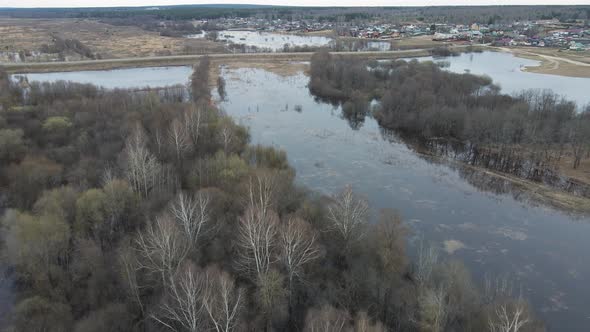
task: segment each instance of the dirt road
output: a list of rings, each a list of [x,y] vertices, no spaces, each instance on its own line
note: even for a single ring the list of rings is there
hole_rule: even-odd
[[[521,48],[514,48],[498,47],[497,49],[504,52],[508,52],[513,54],[516,56],[536,60],[540,60],[541,64],[538,66],[529,66],[524,68],[524,71],[538,73],[564,76],[579,77],[590,77],[590,63],[569,58],[566,56],[560,56],[550,55],[532,51],[524,50]]]
[[[93,60],[87,60],[64,62],[41,62],[19,63],[0,63],[8,72],[13,73],[65,71],[84,70],[102,70],[126,67],[140,67],[151,66],[182,65],[193,64],[205,55],[176,55],[174,56],[159,56]],[[233,62],[237,61],[244,62],[292,61],[309,61],[314,52],[298,52],[296,53],[250,53],[228,54],[211,54],[207,55],[212,60],[222,62]],[[331,52],[335,55],[350,57],[361,57],[369,59],[391,59],[407,57],[425,56],[430,55],[430,49],[412,49],[408,50],[363,52]],[[460,50],[466,46],[461,45],[450,47],[453,49]]]

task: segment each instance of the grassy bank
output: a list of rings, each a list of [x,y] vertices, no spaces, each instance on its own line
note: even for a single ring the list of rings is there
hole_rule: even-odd
[[[431,158],[446,162],[451,163],[458,167],[468,168],[487,176],[493,177],[500,180],[505,181],[510,183],[514,190],[512,192],[513,196],[517,196],[522,197],[521,193],[523,193],[528,201],[555,208],[562,211],[575,215],[586,216],[590,215],[590,199],[574,195],[565,191],[551,187],[542,183],[527,180],[510,174],[497,172],[480,166],[469,165],[463,162],[451,159],[441,157],[430,154],[424,154]]]
[[[508,52],[518,57],[533,60],[541,62],[538,66],[528,66],[523,68],[523,71],[535,73],[571,77],[590,78],[590,52],[579,52],[566,50],[562,50],[550,48],[544,49],[540,48],[508,47],[492,48],[490,49],[504,52]]]

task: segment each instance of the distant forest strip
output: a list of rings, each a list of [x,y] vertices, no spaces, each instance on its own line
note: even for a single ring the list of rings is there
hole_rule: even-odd
[[[507,324],[518,326],[510,331],[543,331],[543,324],[537,321],[528,303],[517,292],[519,287],[508,278],[489,276],[482,287],[476,284],[462,262],[442,260],[436,248],[424,243],[413,263],[405,253],[406,229],[397,211],[385,210],[373,216],[366,200],[349,186],[330,197],[321,197],[295,185],[295,174],[283,151],[249,144],[249,133],[211,103],[209,59],[204,58],[195,66],[191,90],[182,85],[145,91],[109,90],[68,82],[17,84],[0,70],[0,198],[2,213],[0,220],[0,288],[8,295],[9,312],[0,313],[0,326],[10,331],[227,331],[507,331]]]
[[[532,180],[549,183],[586,197],[590,195],[588,185],[560,177],[558,165],[564,156],[571,156],[573,161],[569,167],[578,168],[583,158],[589,158],[590,148],[590,105],[577,105],[554,94],[550,91],[526,91],[514,96],[502,94],[489,77],[451,73],[433,62],[403,61],[381,62],[339,57],[325,52],[319,52],[312,57],[309,90],[315,95],[333,102],[342,103],[344,115],[358,122],[371,111],[368,106],[371,99],[377,99],[380,103],[373,114],[381,126],[423,140],[435,153],[450,155],[470,164],[516,175]]]
[[[82,8],[0,9],[0,13],[19,18],[65,18],[69,17],[84,18],[128,18],[141,17],[145,20],[151,18],[163,20],[212,19],[240,17],[263,17],[267,19],[286,19],[291,20],[314,19],[323,22],[348,22],[357,20],[378,19],[386,19],[394,21],[415,20],[432,22],[459,23],[473,22],[488,23],[505,23],[526,20],[551,19],[555,18],[563,22],[569,22],[579,19],[590,19],[590,6],[503,6],[403,7],[298,7],[250,6],[229,5],[227,6],[187,5],[178,6],[140,7],[103,8]]]

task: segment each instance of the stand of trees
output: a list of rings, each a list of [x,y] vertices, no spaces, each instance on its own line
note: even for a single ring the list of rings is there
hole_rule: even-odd
[[[404,250],[406,229],[395,211],[382,211],[375,223],[370,223],[368,203],[348,188],[330,198],[315,196],[294,185],[294,171],[289,167],[285,153],[271,148],[248,145],[248,132],[211,104],[207,87],[208,63],[206,58],[196,67],[191,101],[171,90],[147,91],[105,90],[91,86],[63,82],[36,84],[25,90],[15,86],[2,73],[2,107],[0,126],[0,182],[5,203],[0,229],[0,262],[14,285],[15,303],[5,317],[6,331],[442,331],[446,330],[499,331],[541,331],[528,306],[508,284],[494,279],[478,290],[464,266],[457,261],[443,262],[433,248],[422,249],[416,262],[410,264]]]
[[[50,46],[46,44],[42,45],[41,52],[46,53],[58,53],[61,59],[64,59],[68,52],[77,54],[85,58],[95,59],[95,56],[91,49],[78,40],[76,39],[64,39],[54,34],[52,37],[53,41],[53,45]]]
[[[586,186],[562,179],[559,175],[558,164],[565,155],[570,156],[573,161],[570,167],[577,168],[590,150],[590,105],[579,111],[574,103],[563,99],[549,91],[526,91],[514,96],[503,95],[489,77],[452,73],[441,69],[437,64],[430,62],[421,63],[415,60],[380,63],[333,56],[326,52],[320,52],[313,55],[311,67],[310,91],[317,96],[343,105],[343,111],[353,127],[360,125],[368,111],[368,101],[375,98],[381,102],[373,114],[382,126],[402,133],[407,136],[419,139],[436,153],[449,155],[473,165],[482,166],[534,180],[548,182],[586,196],[590,193]]]
[[[155,11],[146,11],[147,7],[139,8],[57,8],[53,9],[21,8],[6,8],[2,10],[12,17],[19,18],[61,18],[65,17],[96,18],[141,26],[156,26],[157,22],[162,20],[175,21],[200,19],[205,19],[214,23],[217,19],[239,17],[255,17],[269,19],[298,20],[308,20],[313,19],[323,22],[352,22],[356,24],[377,20],[396,23],[416,20],[420,21],[454,23],[478,22],[490,24],[509,23],[516,21],[521,21],[547,19],[558,19],[562,22],[571,22],[590,18],[590,8],[586,5],[573,6],[569,5],[533,6],[441,6],[417,7],[282,7],[247,5],[212,6],[208,5],[180,5],[178,6],[158,6],[159,10]]]

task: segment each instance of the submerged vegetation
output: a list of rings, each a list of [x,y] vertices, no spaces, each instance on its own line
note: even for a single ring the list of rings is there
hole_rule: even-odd
[[[456,74],[443,70],[436,63],[412,61],[372,62],[333,56],[326,52],[314,54],[311,65],[310,91],[318,97],[342,104],[343,112],[353,127],[360,125],[369,111],[368,102],[376,98],[379,102],[373,113],[381,126],[397,131],[410,138],[419,141],[437,155],[447,155],[472,165],[479,166],[533,180],[547,183],[581,196],[590,197],[588,184],[575,179],[564,178],[561,173],[564,158],[572,161],[567,167],[578,168],[590,150],[590,106],[578,106],[548,91],[524,91],[518,95],[510,96],[501,93],[490,78],[468,74]]]
[[[249,132],[212,105],[207,58],[195,67],[189,99],[179,88],[148,91],[105,90],[89,85],[62,82],[38,84],[25,88],[12,83],[5,74],[0,74],[0,177],[3,212],[0,229],[0,272],[5,269],[15,300],[2,323],[9,331],[255,331],[543,331],[525,300],[521,298],[516,286],[503,278],[490,278],[479,288],[461,262],[441,260],[435,249],[424,245],[413,262],[405,255],[406,229],[398,213],[387,209],[372,217],[367,201],[347,187],[332,197],[319,197],[293,184],[295,175],[284,152],[266,147],[249,145]],[[347,108],[354,114],[365,97],[359,84]],[[369,79],[372,73],[357,71]],[[331,87],[332,91],[346,91],[341,87]],[[313,75],[319,74],[314,60]]]

